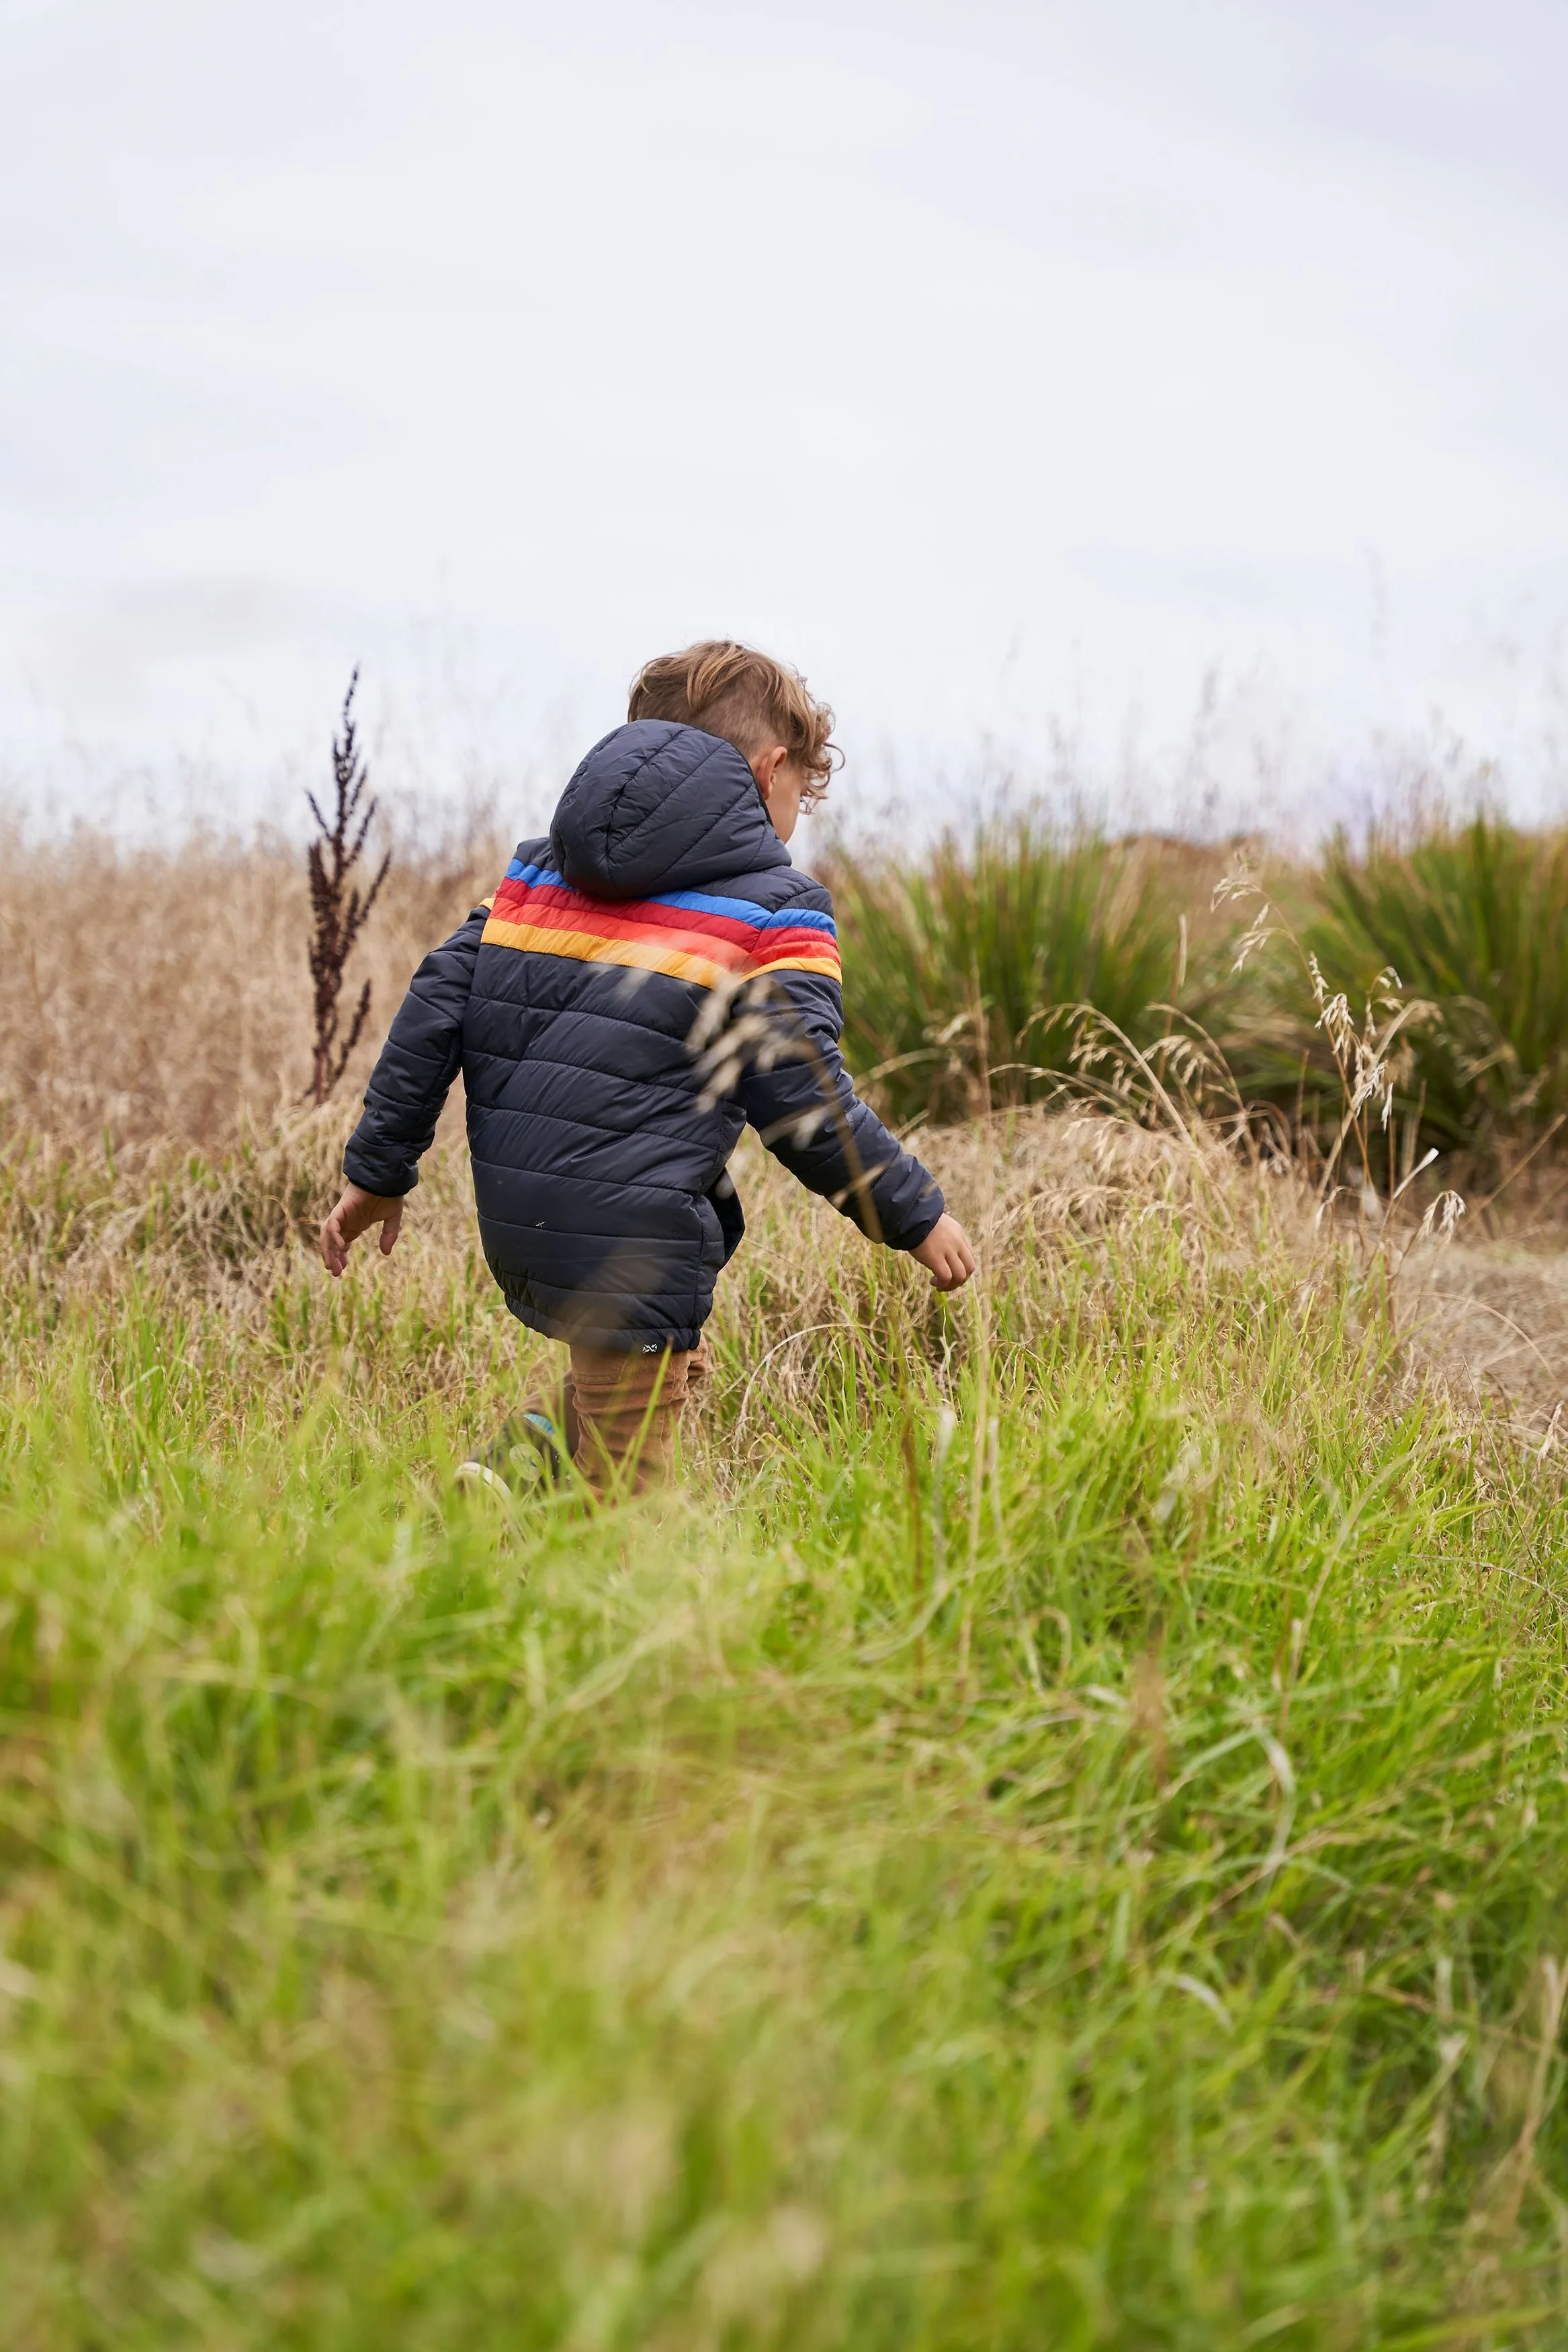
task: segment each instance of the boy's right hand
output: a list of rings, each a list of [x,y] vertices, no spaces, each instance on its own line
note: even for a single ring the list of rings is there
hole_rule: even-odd
[[[974,1250],[962,1225],[951,1214],[945,1213],[926,1236],[910,1254],[931,1273],[936,1288],[943,1293],[956,1290],[970,1278],[976,1270],[977,1261]]]
[[[322,1260],[330,1276],[340,1278],[344,1272],[351,1242],[378,1222],[382,1227],[379,1248],[383,1255],[390,1255],[398,1238],[404,1204],[404,1196],[377,1196],[350,1182],[320,1228],[319,1245]]]

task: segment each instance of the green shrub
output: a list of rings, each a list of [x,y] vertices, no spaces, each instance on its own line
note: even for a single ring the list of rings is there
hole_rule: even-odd
[[[922,859],[836,857],[832,877],[844,943],[847,1050],[858,1077],[873,1083],[894,1116],[949,1118],[971,1111],[988,1092],[995,1104],[1040,1099],[1070,1066],[1073,1008],[1090,1005],[1141,1046],[1162,1034],[1167,1018],[1155,1008],[1170,999],[1180,977],[1181,934],[1176,898],[1155,856],[1139,844],[1113,844],[1094,832],[1062,835],[1034,814],[984,820],[966,837],[949,830]]]
[[[1359,856],[1339,836],[1325,856],[1318,883],[1320,911],[1305,935],[1331,988],[1363,997],[1385,966],[1396,971],[1406,994],[1429,1001],[1434,1016],[1411,1025],[1398,1101],[1419,1123],[1424,1141],[1486,1160],[1527,1147],[1568,1111],[1568,834],[1531,834],[1493,814],[1479,814],[1462,826],[1442,825],[1414,840],[1376,839]]]

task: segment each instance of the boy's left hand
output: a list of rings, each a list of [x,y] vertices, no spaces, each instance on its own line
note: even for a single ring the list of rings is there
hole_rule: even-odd
[[[977,1261],[974,1250],[962,1225],[951,1214],[944,1213],[934,1228],[911,1254],[931,1275],[938,1291],[948,1292],[962,1286],[975,1272]]]
[[[350,1182],[320,1228],[319,1251],[328,1272],[336,1278],[344,1273],[350,1244],[359,1235],[379,1222],[382,1228],[379,1248],[383,1255],[390,1255],[398,1238],[404,1204],[403,1196],[377,1196]]]

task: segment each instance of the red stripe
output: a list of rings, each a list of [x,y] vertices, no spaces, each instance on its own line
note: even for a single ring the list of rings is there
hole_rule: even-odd
[[[504,882],[497,895],[497,912],[518,911],[515,919],[538,922],[550,919],[549,910],[560,909],[580,929],[607,926],[598,935],[619,936],[626,924],[707,937],[746,948],[754,938],[756,927],[729,917],[638,901],[601,901],[561,886],[542,886]]]
[[[760,967],[781,959],[807,955],[839,962],[839,950],[831,936],[812,929],[803,927],[765,935],[754,950],[750,960]]]
[[[498,898],[491,919],[519,923],[537,929],[584,935],[612,942],[620,941],[706,955],[713,961],[735,968],[746,962],[746,950],[742,944],[704,932],[682,930],[666,922],[642,922],[632,919],[618,907],[612,916],[601,903],[580,902],[575,906],[539,907],[530,898],[503,906]]]

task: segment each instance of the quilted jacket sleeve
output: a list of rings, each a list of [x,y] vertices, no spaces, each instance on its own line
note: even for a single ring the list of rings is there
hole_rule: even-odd
[[[869,1106],[856,1096],[840,1054],[843,1006],[840,983],[824,973],[782,971],[768,977],[761,1001],[768,1009],[765,1021],[753,1014],[752,1024],[763,1033],[748,1057],[738,1085],[745,1116],[779,1161],[809,1189],[829,1198],[869,1236],[904,1251],[918,1246],[944,1213],[944,1196],[928,1171],[901,1146]],[[831,909],[826,891],[813,884],[807,904]]]
[[[417,1161],[433,1141],[436,1122],[461,1063],[463,1023],[472,984],[476,959],[488,908],[480,905],[451,938],[427,956],[415,973],[371,1076],[363,1113],[344,1153],[344,1171],[350,1181],[380,1196],[406,1194],[417,1183]]]

